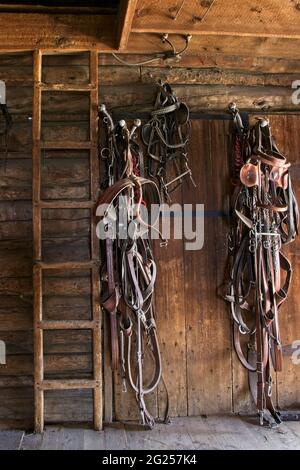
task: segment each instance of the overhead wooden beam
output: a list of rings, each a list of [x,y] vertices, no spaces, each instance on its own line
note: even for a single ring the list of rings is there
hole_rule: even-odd
[[[97,50],[101,52],[117,52],[116,41],[116,19],[114,15],[61,15],[0,13],[0,53],[12,51],[43,49],[43,53],[59,53],[63,51],[70,51]],[[193,56],[218,57],[266,57],[270,59],[275,58],[294,60],[300,59],[300,39],[233,36],[225,35],[201,35],[194,35],[186,52],[183,57]],[[152,54],[169,50],[169,45],[161,43],[161,34],[155,33],[136,33],[130,32],[127,46],[119,52],[134,54]],[[183,35],[175,34],[169,37],[178,51],[184,44]],[[197,66],[194,61],[192,66]]]
[[[66,49],[71,51],[93,49],[104,51],[109,51],[115,49],[115,25],[116,19],[115,15],[56,15],[24,13],[0,13],[0,51],[15,51],[22,50],[47,49],[55,51]]]
[[[60,14],[114,14],[116,9],[109,6],[102,7],[76,6],[48,6],[42,5],[10,4],[0,2],[0,13],[37,13]]]
[[[223,35],[225,36],[201,35],[192,37],[187,50],[183,56],[194,55],[216,55],[244,57],[264,57],[296,60],[300,58],[300,39],[273,38],[233,36]],[[140,33],[135,33],[131,32],[126,52],[131,53],[143,54],[146,50],[148,54],[152,54],[169,50],[168,45],[162,43],[160,34]],[[179,51],[182,48],[185,42],[183,35],[174,34],[168,37]]]
[[[117,26],[117,50],[121,50],[125,49],[128,43],[129,37],[131,30],[132,23],[133,21],[137,3],[138,0],[121,0],[119,9]]]
[[[138,0],[137,8],[131,30],[136,33],[170,33],[185,34],[189,33],[193,35],[234,36],[281,38],[289,38],[300,39],[299,7],[297,2],[282,2],[282,0],[270,0],[256,4],[251,0],[230,0],[219,0],[215,1],[211,0],[200,1],[196,0],[186,0],[177,3],[172,0]]]

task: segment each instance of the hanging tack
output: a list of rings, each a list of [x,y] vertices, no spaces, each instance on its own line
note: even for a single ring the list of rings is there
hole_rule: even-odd
[[[138,127],[139,128],[141,125],[141,120],[139,119],[135,119],[131,130],[130,133],[130,138],[132,138],[134,134]]]
[[[259,118],[260,122],[260,127],[265,127],[269,125],[269,120],[266,118]]]
[[[229,102],[228,108],[233,111],[234,111],[238,108],[237,107],[235,102],[231,102],[230,104]]]

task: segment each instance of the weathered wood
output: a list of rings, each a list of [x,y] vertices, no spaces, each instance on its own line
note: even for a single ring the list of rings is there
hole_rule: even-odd
[[[199,55],[216,56],[214,55],[232,56],[252,58],[256,57],[260,58],[262,57],[277,58],[293,60],[299,60],[300,56],[299,48],[300,38],[294,38],[258,37],[225,35],[220,31],[221,34],[209,35],[194,35],[189,45],[188,54],[194,55]],[[162,29],[158,34],[136,32],[132,32],[129,38],[128,45],[125,52],[131,54],[145,54],[145,50],[149,54],[154,54],[164,52],[171,49],[161,42]],[[173,34],[170,38],[176,49],[180,51],[185,43],[183,36],[179,34]],[[187,35],[187,30],[185,30],[183,35]]]
[[[69,238],[60,238],[42,239],[42,260],[45,262],[59,262],[61,261],[68,262],[87,261],[90,257],[91,253],[90,246],[90,241],[86,235],[85,237]]]
[[[88,422],[92,423],[93,419],[93,405],[92,390],[87,389],[85,390],[50,390],[45,392],[45,419],[46,423],[79,422],[87,423]]]
[[[91,91],[92,88],[90,84],[85,84],[87,85],[81,84],[82,85],[75,84],[55,83],[41,83],[41,87],[42,91],[51,91],[72,92],[86,92]]]
[[[196,0],[186,0],[183,6],[174,4],[173,0],[166,0],[162,2],[158,0],[139,0],[136,8],[136,12],[132,26],[132,31],[137,32],[169,33],[201,35],[219,35],[240,36],[292,38],[300,38],[299,15],[297,6],[292,3],[284,4],[279,0],[272,0],[272,7],[262,4],[258,7],[253,5],[252,0],[245,0],[242,4],[237,0],[232,1],[230,5],[224,0],[220,0],[211,6],[212,2],[200,2]],[[277,20],[280,15],[280,21]]]
[[[121,0],[119,6],[117,26],[117,49],[121,50],[126,48],[131,30],[133,20],[138,1],[139,0]]]
[[[189,68],[175,67],[162,69],[159,67],[141,67],[141,68],[141,82],[153,84],[160,79],[171,84],[198,85],[215,85],[238,86],[251,86],[276,87],[278,86],[290,88],[293,81],[297,80],[297,73],[250,73],[231,71],[225,71],[221,69]]]
[[[87,389],[91,389],[95,387],[95,381],[93,380],[85,380],[87,379],[80,380],[70,379],[68,380],[43,380],[41,387],[44,390],[64,390]]]
[[[223,121],[194,121],[192,124],[193,136],[190,146],[190,161],[193,174],[197,187],[193,188],[191,184],[185,182],[183,201],[197,211],[197,215],[194,219],[198,231],[199,243],[197,250],[185,250],[183,254],[184,258],[183,277],[185,285],[185,302],[187,358],[187,376],[188,416],[218,413],[227,413],[231,411],[231,384],[230,335],[229,320],[223,300],[218,298],[218,290],[223,281],[224,264],[226,260],[226,251],[224,243],[227,228],[222,219],[222,213],[227,209],[228,201],[225,197],[228,178],[228,171],[225,163],[226,147],[224,136],[226,131]],[[202,248],[200,242],[200,225],[203,221],[200,209],[194,204],[204,204],[206,216],[204,222],[204,243]],[[203,162],[199,166],[199,159]],[[218,329],[216,325],[223,325]]]
[[[115,15],[60,15],[9,13],[1,13],[0,17],[1,45],[3,51],[14,50],[14,51],[23,50],[30,50],[38,48],[46,49],[49,51],[58,52],[65,49],[74,50],[84,50],[92,48],[98,48],[102,50],[109,50],[114,48],[114,31]]]
[[[56,125],[49,122],[44,122],[41,135],[42,140],[45,141],[56,142],[56,147],[62,142],[69,141],[71,135],[73,138],[75,143],[80,145],[80,147],[74,147],[77,148],[82,148],[81,145],[88,141],[89,127],[88,123],[79,122],[75,123],[61,123],[59,127]]]
[[[34,388],[35,398],[35,414],[34,412],[35,428],[36,432],[42,432],[44,425],[44,396],[43,392],[40,388],[40,385],[43,380],[44,376],[43,334],[42,330],[38,325],[42,320],[42,272],[39,266],[35,266],[33,273],[34,305],[34,378],[35,384]]]
[[[99,328],[99,322],[95,321],[70,320],[46,321],[44,320],[39,323],[38,327],[43,329],[46,330],[75,330],[90,329]]]
[[[84,64],[81,64],[82,60],[77,64],[71,65],[67,55],[64,59],[64,64],[52,65],[54,64],[43,66],[43,72],[42,77],[43,83],[47,84],[51,84],[74,85],[85,85],[89,83],[89,73],[88,66]],[[43,62],[45,62],[46,58],[51,56],[45,56]]]
[[[93,400],[94,428],[98,431],[102,429],[103,417],[103,403],[102,358],[102,339],[100,299],[100,277],[99,270],[95,265],[92,269],[91,289],[92,293],[92,317],[95,324],[93,332],[93,371],[95,384],[93,392]],[[91,198],[94,203],[97,201],[99,193],[99,185],[98,181],[99,175],[98,144],[98,84],[99,80],[98,73],[98,54],[95,50],[90,53],[90,81],[92,88],[90,95],[90,130],[89,137],[92,144],[90,152],[90,178]],[[90,255],[93,260],[99,262],[99,242],[96,235],[96,218],[93,210],[90,214],[90,235],[91,251]]]
[[[206,85],[200,86],[175,85],[173,88],[176,93],[189,107],[191,112],[210,111],[214,110],[223,112],[228,109],[228,104],[233,101],[237,102],[240,110],[265,111],[298,111],[298,105],[292,103],[291,96],[291,88],[287,87],[248,87],[215,85],[211,86]],[[148,113],[151,111],[155,94],[155,87],[147,85],[141,85],[133,87],[123,86],[119,86],[114,88],[103,86],[99,90],[106,98],[106,106],[120,115],[123,113],[129,112],[138,116],[139,113]],[[122,102],[120,102],[119,96],[123,96]]]
[[[71,150],[80,149],[84,150],[92,148],[90,142],[84,142],[73,140],[75,141],[63,141],[59,142],[55,141],[42,141],[41,144],[41,148],[44,149],[69,149]]]
[[[0,450],[4,450],[8,451],[11,450],[19,450],[24,435],[24,431],[2,431],[1,433],[0,446]]]
[[[283,361],[283,371],[277,374],[277,383],[278,403],[281,409],[299,407],[300,399],[299,387],[295,386],[300,381],[300,374],[299,365],[293,361],[292,354],[295,353],[295,349],[284,347],[292,344],[300,338],[300,319],[298,314],[299,310],[299,293],[300,273],[299,260],[300,241],[298,236],[294,243],[283,248],[284,253],[292,263],[293,273],[290,291],[287,300],[280,311],[279,316],[280,327],[284,358]],[[299,162],[300,146],[299,130],[300,122],[300,118],[298,115],[290,116],[270,117],[270,121],[275,138],[278,145],[282,152],[286,155],[287,159],[293,166]],[[293,179],[293,186],[297,200],[300,201],[300,188],[299,179],[296,175]]]
[[[185,54],[179,59],[171,59],[165,60],[157,59],[143,66],[149,68],[153,67],[155,68],[159,67],[163,73],[165,67],[186,68],[202,68],[214,71],[218,70],[243,72],[246,74],[250,72],[261,73],[296,73],[300,71],[300,61],[296,59],[287,59],[278,57],[274,58],[273,57],[241,56],[237,50],[231,55],[219,54],[217,50],[213,51],[213,47],[210,51]],[[114,71],[117,67],[112,68],[120,64],[112,54],[105,54],[101,53],[99,56],[99,61],[102,73],[104,73],[104,77],[109,76],[108,71],[111,67]],[[151,54],[142,54],[122,54],[122,59],[127,62],[132,63],[147,61],[153,57]],[[123,67],[119,67],[121,71],[129,68]],[[130,70],[138,70],[138,68],[130,68]]]
[[[186,416],[187,412],[187,387],[186,376],[187,372],[186,329],[185,297],[184,272],[183,240],[170,238],[167,247],[161,247],[158,241],[154,241],[154,251],[157,262],[158,271],[157,276],[155,296],[155,309],[157,321],[157,329],[162,358],[163,377],[168,390],[172,390],[172,397],[170,401],[170,416]],[[166,391],[163,383],[159,385],[158,398],[158,410],[160,418],[164,417],[166,401]],[[172,204],[181,204],[183,200],[183,196],[184,192],[183,188],[180,188],[172,194]],[[168,178],[175,177],[175,169],[173,165],[169,165],[168,170],[169,174]],[[177,216],[174,216],[174,222]]]

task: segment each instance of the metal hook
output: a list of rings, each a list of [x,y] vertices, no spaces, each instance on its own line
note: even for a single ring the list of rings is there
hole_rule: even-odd
[[[168,33],[164,33],[161,39],[163,43],[168,43],[172,49],[171,51],[167,51],[164,56],[163,58],[164,60],[173,57],[180,57],[181,54],[187,50],[189,43],[192,38],[192,35],[190,34],[185,35],[185,46],[180,51],[176,51],[176,49],[172,42],[167,38],[169,37]]]

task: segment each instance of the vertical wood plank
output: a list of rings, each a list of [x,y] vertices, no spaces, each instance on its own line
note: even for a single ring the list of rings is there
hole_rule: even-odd
[[[40,148],[41,126],[41,85],[42,63],[42,55],[40,50],[34,51],[33,72],[34,87],[33,98],[33,110],[32,133],[33,142],[32,155],[32,177],[33,221],[33,253],[34,261],[41,260],[41,210],[39,206],[41,185],[41,157]],[[35,265],[33,269],[33,288],[34,300],[33,311],[34,317],[34,370],[35,392],[35,404],[34,408],[35,414],[35,432],[42,432],[44,427],[44,393],[40,386],[44,376],[43,351],[43,332],[38,323],[42,321],[42,272],[39,266]]]
[[[44,427],[44,392],[41,387],[44,376],[43,349],[43,331],[39,325],[42,320],[42,271],[39,265],[35,265],[33,272],[34,305],[34,372],[35,394],[35,407],[34,405],[35,415],[34,419],[35,425],[35,432],[42,432]]]
[[[97,321],[97,325],[93,331],[93,361],[94,377],[96,384],[93,392],[94,412],[94,427],[97,431],[102,429],[103,412],[102,393],[102,345],[101,322],[101,312],[99,300],[100,290],[99,265],[99,242],[96,235],[96,220],[94,211],[91,212],[91,258],[95,261],[95,265],[92,270],[92,302],[93,320]],[[98,153],[98,55],[97,51],[90,51],[90,82],[91,86],[90,97],[90,139],[91,143],[90,158],[90,181],[91,201],[96,202],[98,196],[99,180]]]
[[[41,50],[34,51],[33,72],[34,87],[33,96],[32,134],[33,145],[32,150],[32,187],[33,209],[33,247],[34,252],[33,254],[34,260],[41,260],[41,210],[38,206],[40,201],[41,171],[41,153],[40,148],[41,126],[41,84],[42,62]]]
[[[162,360],[162,371],[165,384],[169,394],[169,416],[187,416],[187,389],[186,378],[187,368],[186,345],[185,293],[184,282],[184,264],[182,239],[176,239],[172,237],[166,247],[160,247],[158,240],[154,244],[155,257],[157,264],[157,279],[155,287],[155,309],[157,321],[157,330]],[[166,391],[162,381],[158,390],[158,409],[160,418],[164,417],[166,398]],[[182,193],[188,190],[185,184],[171,194],[172,204],[182,205]],[[174,168],[169,163],[168,180],[175,176]],[[178,211],[171,219],[171,227],[173,221],[178,220]]]
[[[184,252],[184,268],[186,297],[185,310],[186,314],[187,358],[187,371],[188,415],[208,414],[230,412],[232,407],[231,398],[231,359],[230,324],[225,302],[218,296],[219,288],[223,281],[224,270],[226,261],[226,250],[225,245],[227,228],[222,213],[229,208],[225,192],[227,177],[226,148],[223,136],[224,126],[223,121],[192,121],[192,136],[190,150],[190,163],[197,186],[184,192],[184,203],[204,203],[205,214],[204,229],[204,245],[201,250]]]
[[[283,247],[283,251],[292,264],[293,272],[292,280],[289,294],[287,299],[279,313],[279,321],[284,358],[283,363],[283,371],[277,373],[277,384],[278,404],[281,409],[292,408],[299,409],[300,403],[300,365],[292,362],[292,355],[295,351],[292,347],[294,341],[300,340],[300,299],[299,295],[300,281],[300,265],[299,261],[300,251],[300,240],[298,235],[295,242]],[[300,115],[289,115],[285,116],[269,116],[273,134],[280,149],[292,165],[290,170],[295,194],[299,204],[300,202]]]

